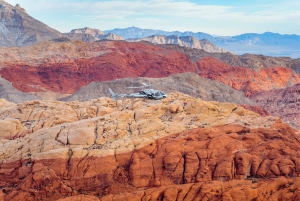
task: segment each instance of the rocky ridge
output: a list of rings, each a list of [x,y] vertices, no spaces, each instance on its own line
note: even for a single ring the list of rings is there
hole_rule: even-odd
[[[81,200],[122,200],[129,199],[141,200],[146,197],[155,199],[162,196],[180,200],[201,199],[205,197],[226,198],[237,201],[242,196],[248,199],[272,197],[281,200],[300,196],[297,188],[299,171],[298,140],[299,132],[282,123],[277,117],[263,117],[231,103],[208,102],[178,93],[173,93],[161,101],[155,101],[140,99],[119,101],[114,101],[108,98],[101,98],[85,102],[34,101],[15,104],[2,100],[0,108],[1,127],[7,129],[0,136],[1,150],[0,181],[3,188],[0,194],[3,200],[35,200],[41,197],[47,201],[72,196],[64,200],[76,199]],[[234,193],[244,187],[243,193]],[[268,180],[268,176],[274,179]]]
[[[190,36],[174,36],[176,35],[166,36],[153,35],[145,38],[129,39],[127,39],[127,41],[132,42],[136,42],[145,41],[156,44],[173,44],[190,48],[201,49],[207,52],[214,53],[224,53],[229,52],[226,50],[218,47],[207,40],[206,39],[198,40],[197,38]]]
[[[14,87],[24,92],[43,92],[48,91],[66,93],[73,93],[81,87],[87,85],[93,81],[104,81],[128,77],[165,77],[172,74],[187,72],[196,72],[196,68],[192,62],[184,55],[176,51],[166,50],[156,46],[143,43],[130,43],[122,41],[101,41],[93,43],[73,42],[52,43],[50,42],[30,47],[18,48],[13,48],[4,55],[0,56],[0,63],[3,62],[2,69],[0,69],[0,73],[2,77],[12,82]],[[28,53],[27,50],[33,50]],[[33,58],[27,59],[33,56]]]
[[[207,101],[230,102],[239,104],[254,105],[254,103],[249,99],[241,92],[233,89],[223,83],[207,79],[201,77],[195,73],[187,72],[189,73],[184,73],[171,75],[165,78],[148,78],[144,77],[134,78],[129,78],[117,79],[112,81],[100,82],[93,82],[86,86],[81,88],[73,94],[60,100],[67,101],[72,101],[76,100],[81,101],[85,101],[98,98],[104,96],[110,96],[107,88],[112,88],[115,93],[135,93],[144,88],[130,89],[126,87],[137,87],[142,86],[141,83],[145,83],[150,84],[152,88],[161,90],[168,94],[177,91],[191,96],[197,98]]]
[[[2,0],[0,0],[0,46],[5,46],[9,47],[16,46],[22,46],[36,43],[42,41],[49,40],[63,36],[60,32],[51,28],[39,21],[35,19],[28,15],[24,9],[18,4],[15,7]]]

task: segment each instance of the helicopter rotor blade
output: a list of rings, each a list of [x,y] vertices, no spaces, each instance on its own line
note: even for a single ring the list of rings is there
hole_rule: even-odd
[[[126,87],[129,88],[144,88],[146,86],[140,86],[138,87]]]
[[[145,83],[141,83],[146,87],[150,87],[152,86]]]

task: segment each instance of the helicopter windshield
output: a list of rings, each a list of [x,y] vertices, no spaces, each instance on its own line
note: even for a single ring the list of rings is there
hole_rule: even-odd
[[[155,94],[155,96],[164,96],[165,94],[164,93],[160,91],[156,91]]]
[[[160,92],[158,90],[156,93],[155,91],[155,96],[161,96]]]

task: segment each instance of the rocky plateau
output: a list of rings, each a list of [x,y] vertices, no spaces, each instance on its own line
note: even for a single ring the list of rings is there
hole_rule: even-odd
[[[177,92],[160,101],[140,99],[113,100],[104,97],[85,102],[29,101],[17,104],[1,100],[0,109],[0,127],[2,131],[0,137],[0,157],[2,162],[0,166],[0,199],[5,200],[172,200],[263,200],[267,199],[284,200],[297,200],[300,196],[298,187],[300,171],[299,166],[300,157],[298,153],[299,141],[299,131],[293,129],[276,117],[262,117],[233,103],[207,102]]]

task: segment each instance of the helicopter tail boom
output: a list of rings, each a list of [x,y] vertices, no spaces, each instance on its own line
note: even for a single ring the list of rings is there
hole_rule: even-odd
[[[110,88],[108,89],[110,93],[112,98],[115,100],[117,97],[117,96]]]

